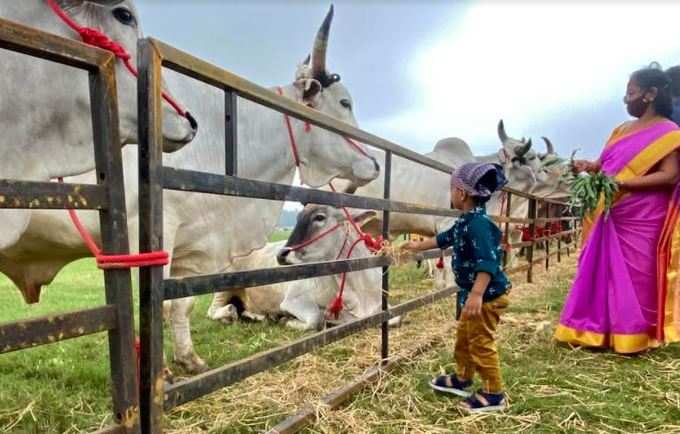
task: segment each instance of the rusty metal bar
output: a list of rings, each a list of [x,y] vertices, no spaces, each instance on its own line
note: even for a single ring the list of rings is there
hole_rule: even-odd
[[[11,21],[0,18],[0,48],[2,48],[81,69],[93,71],[99,66],[115,62],[113,53],[86,45],[81,42],[59,36]]]
[[[550,266],[550,243],[552,238],[548,238],[547,240],[543,241],[541,241],[545,243],[545,250],[546,254],[545,261],[545,266],[546,270],[548,270]],[[550,210],[551,204],[549,203],[545,203],[546,209],[546,218],[549,218],[550,214]],[[549,224],[545,224],[547,228],[550,228]],[[548,229],[548,233],[550,233],[550,229]],[[545,229],[544,232],[545,234]]]
[[[102,242],[102,250],[104,254],[129,254],[125,194],[122,159],[120,146],[118,106],[115,73],[115,63],[111,62],[103,66],[96,72],[90,72],[89,77],[95,160],[98,184],[105,186],[106,199],[110,206],[99,212]],[[106,300],[109,305],[115,306],[118,327],[109,331],[108,336],[114,420],[126,427],[128,433],[139,433],[139,400],[136,370],[137,366],[134,344],[134,321],[131,273],[129,269],[111,269],[104,272]]]
[[[140,251],[158,251],[163,249],[163,227],[162,154],[163,135],[162,130],[161,83],[161,60],[151,41],[143,39],[138,42],[140,68],[138,80],[139,152]],[[140,309],[141,370],[140,403],[142,432],[146,434],[161,434],[163,430],[163,331],[162,327],[163,309],[163,266],[141,267],[139,289]]]
[[[0,324],[0,353],[6,353],[28,348],[49,344],[69,339],[114,329],[117,325],[115,306],[110,305],[102,307],[56,314],[8,323]]]
[[[461,212],[448,209],[431,207],[395,201],[388,201],[384,199],[364,197],[341,193],[337,193],[273,183],[174,168],[164,167],[162,171],[163,185],[165,189],[190,192],[195,192],[262,199],[331,205],[338,207],[349,207],[361,209],[371,209],[404,213],[457,217]]]
[[[366,386],[382,378],[386,372],[387,373],[398,367],[402,363],[428,351],[434,347],[442,343],[442,339],[435,338],[411,351],[407,356],[397,356],[387,360],[383,364],[370,368],[363,374],[350,383],[331,392],[321,398],[321,404],[331,409],[335,409],[348,400],[355,394]],[[318,418],[317,406],[307,405],[302,409],[269,430],[266,434],[292,434],[298,432]]]
[[[6,180],[0,180],[0,208],[47,209],[85,209],[98,210],[107,208],[108,204],[105,187],[98,185],[45,182]]]
[[[238,117],[238,98],[235,92],[229,90],[225,90],[225,175],[236,176],[238,164],[238,133],[237,129]]]
[[[528,218],[531,219],[530,227],[531,239],[531,245],[528,247],[527,258],[529,265],[527,273],[527,279],[528,283],[533,283],[533,258],[535,245],[536,231],[536,225],[535,221],[537,217],[537,204],[535,199],[530,199],[529,202]]]
[[[420,163],[437,170],[450,173],[454,168],[400,146],[384,139],[351,126],[333,117],[307,107],[292,100],[281,96],[266,88],[262,87],[232,73],[202,60],[157,40],[151,40],[163,59],[163,65],[171,69],[219,88],[228,88],[233,90],[241,97],[335,133],[387,151],[391,151],[396,155]]]
[[[388,150],[385,155],[385,165],[384,169],[385,173],[383,198],[388,201],[390,200],[392,167],[392,153]],[[382,285],[381,306],[384,313],[388,310],[389,294],[389,266],[384,266],[382,270]],[[386,361],[389,356],[389,326],[387,321],[384,321],[381,326],[381,360]],[[382,235],[384,239],[388,240],[390,232],[390,211],[383,211],[383,220]]]
[[[253,287],[276,283],[337,274],[345,272],[358,271],[371,268],[388,266],[391,262],[390,257],[380,256],[366,258],[312,263],[236,272],[180,278],[171,278],[163,281],[163,293],[166,300],[213,293],[233,289]]]
[[[507,267],[508,259],[510,253],[512,248],[509,241],[509,221],[505,221],[504,240],[506,245],[504,248],[505,252],[503,258],[503,268]],[[510,219],[510,213],[512,201],[512,193],[508,192],[503,192],[506,196],[506,204],[505,217]],[[501,212],[503,211],[501,208]]]
[[[372,315],[343,324],[298,340],[290,344],[257,354],[247,358],[207,372],[169,386],[166,390],[164,403],[167,410],[235,383],[260,372],[267,370],[305,354],[363,330],[376,326],[385,321],[438,301],[456,293],[458,289],[452,287],[425,295]]]

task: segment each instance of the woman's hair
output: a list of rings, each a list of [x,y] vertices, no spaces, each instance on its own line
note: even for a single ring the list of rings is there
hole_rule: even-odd
[[[657,89],[657,95],[653,103],[656,113],[669,119],[673,110],[672,106],[671,89],[671,81],[669,77],[661,68],[657,62],[652,62],[649,67],[638,70],[631,75],[631,79],[645,92],[653,87]]]
[[[674,66],[667,69],[666,73],[671,82],[670,87],[672,97],[680,97],[680,66]]]

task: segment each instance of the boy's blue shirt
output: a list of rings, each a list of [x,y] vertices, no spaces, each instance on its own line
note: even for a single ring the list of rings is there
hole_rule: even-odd
[[[437,235],[436,239],[438,247],[442,249],[453,247],[452,265],[456,278],[456,283],[460,288],[458,295],[458,301],[460,305],[464,305],[474,284],[478,272],[485,272],[491,275],[491,280],[483,296],[483,302],[489,302],[506,293],[511,286],[510,282],[502,269],[502,262],[503,252],[501,244],[502,234],[500,230],[487,215],[484,207],[477,207],[462,215],[451,228]]]

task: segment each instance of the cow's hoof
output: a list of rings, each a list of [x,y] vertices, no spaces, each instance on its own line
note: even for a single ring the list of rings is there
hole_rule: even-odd
[[[192,355],[191,357],[187,358],[176,358],[175,363],[181,367],[185,371],[193,375],[200,374],[209,370],[208,366],[201,358],[196,355]]]

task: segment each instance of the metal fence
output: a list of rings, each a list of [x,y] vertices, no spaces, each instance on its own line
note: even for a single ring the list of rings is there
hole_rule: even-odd
[[[99,211],[102,232],[103,250],[106,254],[127,254],[129,250],[120,145],[115,77],[115,59],[111,53],[86,46],[81,43],[0,19],[0,49],[6,49],[88,71],[97,181],[97,185],[79,184],[64,184],[4,179],[0,180],[0,208],[23,209],[90,209]],[[114,420],[116,424],[97,433],[139,433],[138,390],[134,347],[133,308],[130,270],[105,270],[106,306],[0,324],[0,353],[7,353],[106,331],[108,335]]]
[[[139,108],[140,220],[140,251],[155,251],[163,248],[163,189],[171,190],[282,201],[294,201],[383,211],[383,237],[388,238],[391,212],[456,217],[458,212],[389,200],[392,160],[395,155],[446,173],[452,172],[450,167],[306,107],[154,39],[145,39],[140,42]],[[141,269],[140,281],[141,387],[140,391],[142,430],[146,433],[160,433],[165,411],[293,359],[304,354],[370,327],[382,325],[381,361],[387,362],[389,354],[388,320],[455,294],[457,290],[453,287],[433,292],[388,309],[390,257],[370,257],[175,279],[164,279],[162,266]],[[383,287],[382,312],[304,337],[290,344],[257,354],[165,387],[163,379],[163,351],[162,302],[166,300],[235,289],[367,269],[383,267]],[[237,177],[236,97],[244,98],[314,125],[385,151],[385,186],[383,198],[370,198],[263,182]],[[162,162],[161,105],[160,86],[163,66],[224,91],[226,114],[225,118],[226,140],[225,145],[226,173],[222,175],[165,167]],[[500,224],[529,224],[535,234],[536,224],[555,220],[536,217],[536,204],[541,199],[518,191],[506,190],[510,194],[530,200],[530,216],[524,220],[507,216],[495,217]],[[529,247],[529,280],[532,276],[535,244],[553,238],[560,241],[567,231],[514,247]],[[413,259],[439,258],[439,251],[430,251]],[[548,252],[545,260],[547,266],[552,254]],[[556,254],[561,255],[561,244]]]

